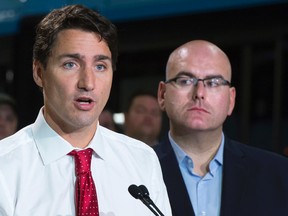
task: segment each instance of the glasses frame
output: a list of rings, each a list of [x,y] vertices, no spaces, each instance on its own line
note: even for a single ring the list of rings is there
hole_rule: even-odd
[[[201,82],[202,80],[204,87],[206,87],[205,82],[207,80],[211,80],[217,78],[217,79],[221,79],[223,81],[221,85],[219,86],[227,86],[231,87],[231,82],[228,82],[230,81],[224,79],[223,77],[216,76],[214,77],[209,77],[202,79],[194,77],[187,77],[189,81],[190,79],[191,81],[191,86],[197,86],[200,80]],[[176,85],[177,83],[177,79],[182,78],[187,78],[184,76],[177,76],[175,77],[170,79],[163,82],[166,84],[170,83],[175,82]]]

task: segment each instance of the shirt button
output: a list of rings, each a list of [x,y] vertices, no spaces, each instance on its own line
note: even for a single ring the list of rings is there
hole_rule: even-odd
[[[202,211],[201,214],[201,216],[206,216],[206,212],[204,211]]]

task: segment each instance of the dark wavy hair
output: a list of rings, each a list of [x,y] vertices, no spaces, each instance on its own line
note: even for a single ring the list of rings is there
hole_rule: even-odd
[[[60,31],[68,29],[78,29],[89,32],[93,32],[99,35],[100,39],[106,42],[111,52],[112,58],[112,65],[114,72],[116,69],[116,65],[118,54],[118,39],[116,26],[110,21],[106,18],[97,12],[82,5],[72,5],[66,6],[62,8],[53,10],[46,16],[40,22],[37,26],[36,30],[36,34],[35,41],[33,48],[33,59],[39,61],[45,69],[47,65],[48,58],[51,54],[51,51],[58,34]]]

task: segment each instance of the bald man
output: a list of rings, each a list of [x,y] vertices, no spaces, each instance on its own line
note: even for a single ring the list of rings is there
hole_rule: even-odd
[[[172,208],[173,216],[223,216],[288,215],[288,160],[280,155],[254,148],[230,139],[223,134],[223,124],[227,116],[231,115],[235,104],[236,90],[231,83],[231,64],[226,54],[217,46],[207,41],[195,40],[184,44],[173,51],[169,57],[166,68],[166,81],[159,82],[158,95],[158,101],[162,110],[166,112],[169,119],[170,129],[166,140],[154,148],[160,161]]]

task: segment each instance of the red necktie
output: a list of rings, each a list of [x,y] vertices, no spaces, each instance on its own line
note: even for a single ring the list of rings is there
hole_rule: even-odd
[[[76,176],[77,176],[75,188],[76,210],[78,216],[99,216],[98,204],[95,185],[92,177],[90,167],[92,154],[93,150],[91,148],[87,149],[78,151],[74,150],[68,154],[74,156],[75,160],[75,162]]]

